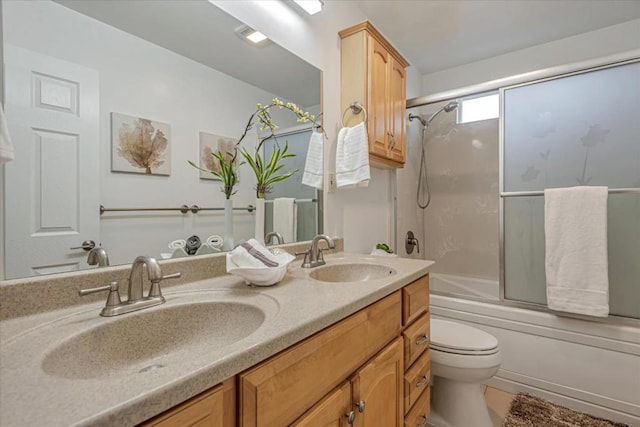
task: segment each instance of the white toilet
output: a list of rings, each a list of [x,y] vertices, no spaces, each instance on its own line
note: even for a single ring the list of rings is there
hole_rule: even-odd
[[[436,427],[493,427],[484,397],[482,386],[484,382],[497,373],[502,360],[497,338],[483,331],[463,324],[432,318],[430,347],[431,355],[431,370],[433,378],[432,391],[431,414],[429,424]]]

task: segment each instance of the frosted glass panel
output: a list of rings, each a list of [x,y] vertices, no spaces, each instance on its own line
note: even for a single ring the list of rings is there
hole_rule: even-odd
[[[518,197],[504,199],[505,231],[504,235],[505,299],[537,303],[546,305],[546,294],[544,236],[544,197]],[[610,314],[640,318],[640,240],[640,194],[610,194],[608,200],[608,252],[610,295]]]
[[[640,77],[640,62],[504,90],[504,191],[530,191],[553,187],[566,187],[580,185],[606,185],[612,188],[640,187]]]
[[[543,190],[547,188],[587,185],[603,185],[612,188],[640,188],[640,77],[640,62],[629,64],[504,90],[503,166],[503,191],[510,192]],[[530,197],[510,197],[504,197],[504,290],[506,299],[546,304],[546,288],[544,260],[544,198],[540,196]],[[608,201],[608,241],[610,304],[610,314],[640,318],[640,194],[610,194]]]

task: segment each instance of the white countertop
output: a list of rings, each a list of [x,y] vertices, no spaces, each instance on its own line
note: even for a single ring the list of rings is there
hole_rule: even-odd
[[[314,269],[303,269],[295,262],[281,283],[271,287],[250,287],[237,277],[227,275],[169,288],[164,294],[167,302],[163,305],[120,316],[105,319],[98,314],[104,302],[66,308],[0,322],[0,426],[67,426],[72,425],[117,426],[136,425],[212,387],[376,301],[426,274],[433,262],[403,258],[370,256],[340,253],[326,256],[327,265],[347,263],[369,263],[387,266],[397,271],[395,275],[365,282],[333,283],[312,280],[308,276]],[[136,316],[173,306],[208,301],[233,301],[259,308],[264,314],[264,321],[253,333],[228,346],[220,347],[213,338],[207,341],[207,330],[198,332],[191,342],[187,341],[179,349],[112,370],[78,371],[78,366],[69,366],[69,373],[52,372],[43,362],[62,342],[109,322],[116,322],[125,316]],[[143,328],[129,332],[142,341],[150,334],[146,330],[155,326],[150,322]],[[149,365],[158,365],[162,368],[138,372]],[[209,325],[212,331],[223,323]]]

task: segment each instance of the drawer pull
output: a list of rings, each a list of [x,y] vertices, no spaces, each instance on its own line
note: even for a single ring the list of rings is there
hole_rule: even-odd
[[[349,411],[349,412],[345,414],[345,416],[347,419],[348,424],[353,424],[353,423],[355,419],[355,412],[353,411]]]
[[[363,413],[365,409],[365,402],[363,399],[355,404],[356,407],[360,413]]]
[[[425,333],[424,335],[417,337],[415,342],[417,346],[418,345],[423,345],[428,343],[429,341],[429,339],[427,335]]]
[[[416,383],[416,388],[420,388],[423,387],[429,383],[429,379],[425,376],[423,376],[422,380]]]
[[[417,425],[416,423],[416,427],[427,427],[427,417],[423,415],[421,418],[420,422]]]

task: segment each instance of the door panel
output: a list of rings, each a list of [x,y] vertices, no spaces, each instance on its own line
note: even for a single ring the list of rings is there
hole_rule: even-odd
[[[388,70],[390,57],[384,46],[371,37],[368,37],[369,53],[369,69],[368,78],[370,79],[367,86],[369,88],[368,97],[368,129],[370,145],[369,149],[371,154],[372,153],[385,157],[387,156],[387,139],[388,125],[387,121],[388,113]]]
[[[403,393],[403,348],[401,338],[397,338],[388,346],[359,371],[355,375],[353,381],[353,404],[364,401],[364,412],[356,411],[354,427],[402,427],[403,419],[402,399]]]
[[[346,427],[349,425],[346,413],[351,410],[351,387],[348,381],[340,387],[332,392],[311,409],[297,421],[292,424],[293,427]]]
[[[15,147],[15,159],[5,165],[5,253],[6,279],[75,270],[86,262],[86,252],[80,249],[70,250],[86,240],[99,241],[99,187],[98,183],[99,127],[99,106],[98,73],[94,70],[7,44],[5,51],[6,112],[9,130]]]

